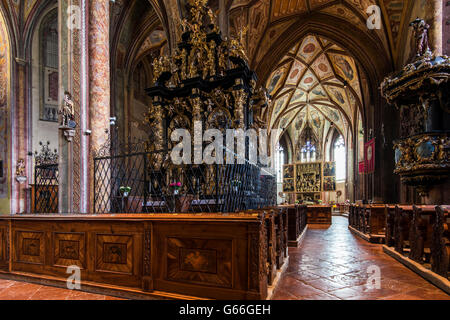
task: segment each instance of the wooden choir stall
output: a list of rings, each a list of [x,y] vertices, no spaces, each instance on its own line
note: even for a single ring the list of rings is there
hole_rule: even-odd
[[[289,220],[297,227],[304,227],[305,216],[298,215],[288,218],[288,211],[282,207],[272,207],[264,209],[244,211],[231,214],[210,213],[194,214],[43,215],[17,215],[0,217],[0,275],[44,282],[65,287],[68,267],[75,265],[81,269],[81,282],[82,290],[107,293],[126,297],[170,299],[179,298],[244,299],[268,299],[288,260]]]

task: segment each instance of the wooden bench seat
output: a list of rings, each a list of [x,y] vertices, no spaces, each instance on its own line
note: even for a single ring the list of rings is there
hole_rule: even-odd
[[[386,245],[383,247],[383,251],[404,264],[417,273],[445,291],[450,293],[450,210],[450,206],[418,205],[397,205],[395,206],[387,206],[386,227]]]
[[[386,205],[382,204],[364,205],[359,205],[355,204],[350,206],[349,211],[349,226],[350,230],[359,235],[364,239],[371,242],[382,243],[385,241],[386,227]]]
[[[306,212],[307,208],[306,205],[283,205],[279,207],[284,207],[287,209],[288,221],[288,246],[297,247],[299,243],[298,242],[299,238],[303,232],[306,226]]]
[[[436,216],[434,221],[432,234],[431,245],[431,270],[436,273],[446,278],[450,278],[450,206],[440,206],[436,208]]]

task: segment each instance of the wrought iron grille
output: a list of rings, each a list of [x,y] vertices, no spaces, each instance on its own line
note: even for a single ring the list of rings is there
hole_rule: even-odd
[[[94,213],[158,213],[181,212],[233,212],[239,210],[252,209],[275,204],[276,198],[274,176],[262,176],[260,167],[250,163],[229,165],[205,165],[173,165],[168,156],[167,150],[147,152],[136,152],[139,148],[131,147],[121,148],[123,154],[117,154],[109,155],[101,154],[94,158]]]
[[[38,213],[58,213],[58,164],[44,164],[42,165],[36,165],[35,168],[34,200],[34,205],[33,212]]]
[[[35,151],[35,171],[34,178],[35,180],[33,192],[33,203],[32,210],[36,213],[58,213],[58,157],[57,150],[51,150],[49,141],[45,142],[47,143],[39,142],[41,149],[39,153]]]

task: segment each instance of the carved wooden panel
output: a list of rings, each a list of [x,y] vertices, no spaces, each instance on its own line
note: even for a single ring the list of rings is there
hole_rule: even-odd
[[[27,263],[44,264],[44,232],[36,232],[16,231],[15,235],[16,235],[15,239],[16,243],[15,247],[16,249],[16,257],[17,261]]]
[[[58,266],[63,266],[76,265],[83,269],[87,268],[86,267],[85,260],[85,250],[86,246],[85,233],[64,233],[55,232],[53,235],[53,244],[54,260],[54,264]]]
[[[180,238],[171,237],[166,238],[167,246],[167,279],[172,280],[194,283],[208,284],[221,287],[231,287],[232,283],[232,240],[200,239]]]
[[[126,235],[114,235],[96,234],[96,270],[131,274],[133,269],[133,240],[132,236]]]

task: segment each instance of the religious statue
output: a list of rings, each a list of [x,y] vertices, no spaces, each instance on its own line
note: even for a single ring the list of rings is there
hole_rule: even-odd
[[[16,166],[16,176],[21,177],[25,176],[25,163],[24,159],[18,159]]]
[[[187,77],[186,69],[187,63],[187,52],[185,48],[184,47],[181,51],[180,55],[181,61],[181,80],[185,80]]]
[[[178,61],[174,60],[176,61],[170,61],[170,64],[172,76],[173,85],[177,86],[181,81],[179,73],[180,70],[178,66]]]
[[[260,87],[261,88],[256,89],[254,94],[252,98],[252,103],[253,101],[252,107],[253,111],[257,112],[268,105],[269,104],[269,100],[267,92],[264,88]]]
[[[181,20],[180,25],[182,29],[182,33],[188,32],[191,27],[191,25],[186,18],[185,18]]]
[[[59,109],[59,114],[61,114],[61,121],[60,126],[63,127],[74,127],[74,125],[70,123],[70,121],[74,121],[74,108],[72,98],[70,93],[66,91],[64,95],[63,103],[60,110]]]
[[[157,59],[159,58],[155,58],[152,64],[153,68],[153,71],[154,79],[158,79],[162,73],[162,67],[160,62],[161,61]]]
[[[218,33],[219,31],[219,29],[216,22],[216,17],[212,10],[209,7],[208,10],[208,14],[210,22],[210,25],[213,27],[212,32]]]
[[[216,46],[214,41],[211,41],[209,45],[208,47],[207,45],[207,58],[206,65],[203,72],[204,72],[203,77],[204,78],[205,78],[209,75],[210,76],[214,76],[216,75],[215,64],[215,50]]]
[[[224,75],[225,71],[227,68],[227,58],[228,60],[227,53],[227,45],[226,47],[227,41],[225,40],[220,46],[218,52],[218,66],[220,74],[222,77]]]
[[[206,110],[204,110],[205,112],[204,111],[205,116],[206,116],[212,112],[214,105],[214,104],[210,98],[208,98],[207,101],[204,102],[205,106],[206,106]]]
[[[245,50],[242,44],[242,43],[235,39],[231,39],[230,44],[230,52],[232,56],[241,58],[242,59],[246,61],[248,61],[247,54],[246,56]]]
[[[190,62],[189,67],[190,68],[189,73],[189,78],[193,78],[199,76],[198,69],[199,66],[201,68],[202,61],[201,60],[201,54],[200,50],[195,50],[197,51],[192,51],[190,58]]]
[[[428,56],[432,55],[429,47],[428,36],[428,29],[431,27],[422,19],[417,18],[417,19],[410,23],[410,26],[412,26],[414,30],[413,35],[414,35],[415,43],[415,49],[416,57]]]

